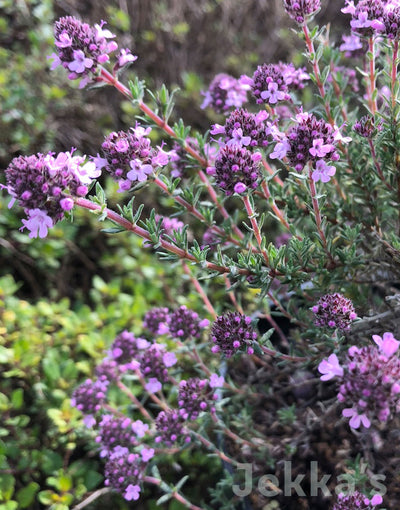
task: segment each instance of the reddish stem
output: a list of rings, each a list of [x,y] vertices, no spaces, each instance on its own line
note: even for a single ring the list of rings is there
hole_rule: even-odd
[[[217,314],[215,310],[208,297],[201,286],[199,282],[192,274],[186,262],[182,261],[183,268],[184,272],[188,275],[192,282],[196,290],[203,300],[204,303],[208,311],[213,317],[215,319],[217,318]]]
[[[172,138],[174,139],[178,138],[175,132],[164,119],[157,115],[147,104],[142,101],[138,101],[138,105],[142,112],[146,114],[156,125]],[[114,76],[105,69],[101,68],[100,80],[113,86],[126,97],[132,100],[133,99],[131,91]],[[229,214],[226,210],[223,205],[219,203],[218,199],[216,194],[204,173],[201,171],[200,178],[206,185],[211,198],[225,219],[229,219]],[[201,167],[206,168],[209,166],[209,162],[187,143],[184,143],[183,148],[186,152],[190,154],[194,159],[198,161]],[[232,226],[239,238],[243,238],[243,234],[240,231],[237,226],[232,225]]]
[[[251,223],[256,240],[260,250],[263,256],[267,266],[269,266],[269,259],[267,253],[262,248],[262,238],[261,233],[256,219],[256,215],[251,205],[248,195],[241,196],[247,212],[247,214],[249,219]]]
[[[306,45],[308,50],[310,63],[312,64],[316,81],[321,97],[324,99],[326,94],[323,83],[321,79],[321,74],[318,62],[316,59],[314,45],[309,33],[308,27],[304,23],[303,28],[303,32],[305,36]],[[329,123],[333,126],[334,125],[334,121],[332,117],[329,104],[324,100],[324,105]]]
[[[383,172],[380,164],[378,160],[372,140],[372,139],[368,138],[368,142],[370,147],[372,158],[374,162],[375,167],[379,177],[381,180],[390,191],[392,191],[392,189],[388,182],[386,180],[383,174]]]
[[[262,161],[262,163],[264,167],[271,176],[274,174],[274,171],[267,161],[263,158]],[[273,178],[274,181],[282,187],[284,184],[283,182],[278,175],[275,175]]]
[[[309,183],[312,202],[315,218],[317,228],[323,247],[323,248],[332,264],[333,266],[335,263],[333,258],[327,247],[327,242],[324,231],[322,229],[322,219],[317,196],[316,191],[315,183],[312,177],[312,168],[309,168]]]
[[[75,198],[75,203],[80,206],[89,210],[105,212],[106,216],[112,221],[127,230],[132,232],[146,240],[151,242],[151,238],[148,232],[144,229],[120,216],[120,215],[109,209],[84,198]],[[175,254],[182,259],[186,259],[193,262],[197,262],[195,257],[184,250],[160,238],[159,242],[163,249]],[[220,266],[211,262],[205,262],[205,267],[210,270],[222,273],[229,273],[230,269],[224,266]],[[246,269],[238,269],[239,273],[242,274],[249,275],[250,271]]]
[[[397,63],[398,53],[399,43],[398,39],[395,39],[393,45],[392,65],[391,70],[391,98],[392,110],[394,111],[395,106],[396,102],[395,93],[395,85],[397,78]]]
[[[290,230],[290,227],[286,219],[285,219],[283,214],[275,202],[276,201],[272,198],[268,185],[268,184],[265,180],[261,182],[261,186],[263,190],[265,198],[269,201],[272,209],[279,220],[284,227],[288,230]]]

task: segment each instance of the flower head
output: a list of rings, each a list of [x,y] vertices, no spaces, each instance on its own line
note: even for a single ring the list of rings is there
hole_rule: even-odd
[[[116,416],[109,414],[103,415],[99,424],[99,434],[96,438],[96,442],[100,444],[102,457],[109,455],[116,446],[125,447],[129,448],[137,443],[136,435],[132,427],[133,423],[131,419],[127,417]]]
[[[180,413],[176,410],[168,409],[159,413],[156,419],[156,427],[158,434],[155,438],[155,443],[163,443],[167,446],[171,446],[177,442],[189,442],[190,438],[184,427],[184,420]]]
[[[352,322],[357,318],[353,305],[350,299],[346,298],[338,293],[324,295],[312,309],[315,315],[315,326],[322,327],[337,328],[343,331],[349,330]]]
[[[252,84],[252,92],[258,104],[269,103],[267,104],[276,105],[279,101],[283,101],[289,99],[287,79],[287,71],[284,70],[280,64],[264,64],[257,67],[257,70],[253,73]]]
[[[158,307],[150,310],[145,314],[143,322],[143,326],[155,335],[159,335],[167,333],[169,329],[168,325],[170,321],[170,312],[168,308],[164,307]]]
[[[208,325],[208,321],[201,320],[196,312],[192,311],[183,305],[171,313],[169,325],[169,332],[172,337],[181,340],[185,340],[191,338],[200,338],[202,331],[202,329]]]
[[[212,348],[212,352],[221,352],[228,358],[237,352],[245,350],[249,355],[254,352],[252,345],[257,340],[257,334],[251,324],[251,318],[240,314],[236,312],[230,312],[218,317],[213,324],[211,330],[210,339],[213,344]]]
[[[71,405],[83,413],[88,414],[93,414],[99,412],[106,399],[107,388],[109,383],[105,378],[99,378],[95,381],[88,379],[72,392]]]
[[[247,92],[250,87],[240,81],[229,75],[221,73],[216,76],[212,81],[207,92],[203,93],[205,98],[200,108],[210,107],[218,113],[226,113],[232,108],[240,108],[243,104],[247,102]]]
[[[372,510],[377,509],[377,505],[380,505],[383,501],[381,494],[376,494],[370,499],[366,496],[358,491],[355,491],[347,494],[341,493],[338,494],[336,502],[333,507],[333,510]]]
[[[123,495],[127,501],[139,499],[140,488],[139,484],[142,479],[146,464],[140,454],[132,453],[125,447],[116,447],[108,457],[104,470],[105,480],[104,484]]]
[[[234,145],[256,147],[256,146],[263,147],[268,145],[269,125],[267,121],[268,116],[268,112],[262,111],[257,114],[249,113],[246,109],[241,108],[233,110],[227,118],[224,126],[215,125],[210,134],[221,134],[225,135],[225,142],[229,145]]]
[[[369,37],[373,35],[376,29],[376,22],[381,22],[384,11],[385,0],[376,0],[372,3],[371,0],[360,0],[355,6],[353,1],[349,0],[346,0],[346,7],[342,9],[342,12],[350,14],[352,17],[350,23],[352,31],[361,36]]]
[[[85,164],[85,157],[79,156],[73,156],[73,148],[70,152],[60,153],[56,156],[52,153],[27,156],[20,156],[12,160],[5,172],[7,184],[6,188],[14,201],[18,201],[19,205],[24,208],[28,219],[22,220],[24,226],[30,230],[30,237],[45,237],[49,228],[64,217],[64,212],[72,210],[74,203],[73,198],[84,196],[88,190],[87,186],[99,173],[90,167],[90,162]]]
[[[152,128],[145,129],[137,123],[136,127],[126,132],[125,131],[113,132],[106,137],[102,145],[102,156],[98,155],[93,161],[98,169],[106,168],[105,170],[110,173],[113,179],[119,182],[121,192],[130,188],[133,181],[144,182],[161,163],[158,157],[161,149],[156,149],[151,146],[151,142],[147,135],[148,135]],[[168,161],[168,156],[165,152],[166,158],[161,164],[166,164]]]
[[[141,351],[147,348],[150,344],[145,339],[137,338],[130,332],[125,330],[116,336],[112,344],[109,351],[111,359],[115,360],[119,365],[120,369],[125,366],[129,367],[129,366],[135,358],[139,358]]]
[[[212,406],[213,401],[217,399],[216,395],[212,393],[209,381],[205,379],[201,380],[197,378],[186,380],[182,380],[179,384],[178,402],[179,412],[185,420],[195,420],[201,412],[208,411],[213,412],[214,408]]]
[[[326,380],[331,379],[326,375],[340,375],[338,400],[346,406],[342,412],[343,416],[351,419],[349,423],[352,428],[359,428],[361,425],[368,428],[375,419],[384,424],[393,415],[400,411],[400,358],[394,354],[398,349],[400,343],[394,338],[392,333],[387,332],[381,337],[375,334],[373,338],[378,347],[373,346],[361,347],[352,346],[348,351],[347,357],[341,364],[341,369],[339,374],[339,363],[331,355],[327,361],[320,364],[319,371],[325,374],[321,379]]]
[[[291,18],[295,20],[298,24],[302,25],[317,12],[320,8],[320,0],[284,0],[284,6],[286,11]]]
[[[261,156],[257,153],[252,153],[244,147],[236,145],[227,145],[222,147],[215,161],[215,167],[207,172],[214,175],[219,188],[224,191],[227,196],[231,195],[235,192],[240,192],[234,187],[239,183],[245,186],[245,189],[254,189],[258,186],[258,182],[260,175],[260,168],[259,161]]]
[[[310,161],[314,167],[318,161],[323,160],[337,161],[339,158],[339,154],[336,149],[337,144],[336,133],[340,134],[337,128],[336,129],[322,119],[318,119],[312,114],[304,112],[296,115],[296,124],[291,127],[285,135],[280,132],[272,131],[272,136],[277,142],[274,150],[270,155],[271,158],[280,158],[287,157],[289,162],[297,171],[301,171],[308,162]],[[320,175],[322,168],[326,176],[326,167],[320,166],[316,169]]]
[[[82,79],[81,86],[83,86],[90,82],[97,73],[99,65],[103,64],[109,60],[109,54],[118,48],[117,42],[108,40],[115,37],[109,30],[103,29],[105,22],[102,21],[100,25],[91,26],[71,16],[67,16],[61,18],[55,22],[54,29],[56,52],[52,69],[60,65],[70,71],[69,80]]]
[[[359,135],[363,137],[372,139],[382,128],[382,123],[378,123],[376,126],[374,117],[370,116],[371,115],[367,115],[360,118],[353,126],[353,130]]]

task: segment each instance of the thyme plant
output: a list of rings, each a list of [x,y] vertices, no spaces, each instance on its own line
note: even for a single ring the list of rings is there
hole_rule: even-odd
[[[273,498],[282,503],[296,496],[328,504],[335,510],[380,508],[386,498],[389,506],[394,500],[375,476],[385,477],[385,467],[375,463],[379,475],[372,473],[371,445],[387,437],[399,423],[400,399],[400,302],[398,290],[400,270],[400,183],[398,49],[400,34],[400,3],[394,0],[346,1],[342,11],[350,15],[350,32],[339,41],[331,41],[326,27],[313,26],[313,18],[320,8],[320,0],[283,0],[304,45],[305,67],[297,68],[291,63],[261,63],[251,76],[217,75],[204,95],[203,108],[212,108],[221,118],[207,133],[195,132],[180,119],[173,121],[174,94],[164,86],[151,92],[138,77],[124,85],[119,73],[138,59],[129,49],[119,48],[105,21],[93,26],[69,16],[56,21],[52,69],[61,66],[80,87],[112,86],[142,111],[129,130],[109,133],[95,155],[78,155],[77,150],[15,157],[6,170],[7,191],[24,211],[23,227],[31,237],[46,237],[55,223],[72,216],[76,206],[93,212],[111,236],[125,230],[144,239],[143,249],[153,248],[167,263],[179,264],[205,305],[202,313],[169,301],[143,313],[143,329],[140,335],[124,330],[113,340],[95,374],[75,389],[70,403],[82,412],[104,462],[105,485],[129,501],[139,499],[143,484],[154,484],[163,492],[159,504],[173,498],[189,509],[250,507],[249,492],[239,490],[239,470],[249,465],[260,494],[250,500],[254,508],[263,508]],[[313,470],[307,496],[294,481],[287,491],[282,463],[308,448],[309,435],[316,426],[332,431],[328,442],[335,448],[335,431],[345,428],[370,465],[368,486],[345,486],[334,481],[313,485]],[[202,450],[220,459],[224,474],[204,501],[191,501],[183,493],[187,475],[172,484],[164,480],[157,460],[184,450]],[[101,175],[116,181],[121,202],[113,210],[98,180]],[[144,215],[143,189],[152,188],[153,210]],[[313,104],[303,104],[303,88],[312,90]],[[281,438],[276,442],[276,420],[281,421]],[[156,147],[152,140],[156,130],[161,141]]]

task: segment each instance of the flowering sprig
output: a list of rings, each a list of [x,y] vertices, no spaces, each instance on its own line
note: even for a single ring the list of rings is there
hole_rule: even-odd
[[[400,343],[390,332],[385,332],[383,336],[373,335],[373,339],[379,348],[373,346],[361,347],[353,346],[349,348],[346,360],[341,367],[337,355],[333,354],[327,359],[321,362],[318,369],[322,374],[321,380],[329,380],[338,376],[340,385],[337,397],[340,403],[349,406],[342,410],[343,416],[350,418],[350,426],[356,430],[362,425],[367,429],[375,419],[385,424],[391,416],[399,412],[400,396],[400,359],[397,353]]]
[[[28,157],[20,156],[13,159],[5,172],[7,185],[6,189],[12,198],[10,206],[16,201],[23,207],[27,216],[27,220],[22,220],[24,227],[30,231],[29,237],[46,237],[49,228],[64,217],[64,213],[72,210],[75,198],[85,196],[93,179],[99,177],[101,171],[96,168],[93,162],[86,162],[86,158],[81,156],[74,156],[74,148],[69,152],[58,153],[55,157],[54,153],[32,155]]]

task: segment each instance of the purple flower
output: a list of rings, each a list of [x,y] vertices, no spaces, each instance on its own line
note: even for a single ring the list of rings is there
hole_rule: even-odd
[[[258,185],[258,181],[260,176],[259,153],[251,153],[247,148],[234,145],[231,146],[227,145],[222,147],[215,161],[215,167],[213,172],[216,182],[220,189],[224,191],[227,196],[231,196],[235,191],[236,184],[241,183],[241,188],[244,184],[248,190],[255,189]]]
[[[215,374],[211,374],[209,384],[211,389],[212,388],[222,388],[224,384],[224,377],[222,376],[218,376],[218,375],[214,373]]]
[[[228,358],[237,352],[245,350],[249,354],[253,354],[254,350],[252,346],[257,338],[257,334],[251,324],[251,318],[240,314],[236,312],[230,312],[218,317],[213,324],[211,330],[210,339],[213,344],[212,348],[212,352],[221,352]]]
[[[243,193],[247,190],[247,186],[243,183],[241,182],[239,182],[235,184],[234,188],[234,192],[238,194],[242,194]]]
[[[83,196],[87,193],[87,186],[98,173],[91,162],[85,164],[85,157],[73,156],[74,148],[70,152],[60,153],[56,156],[52,153],[17,157],[12,160],[5,172],[7,185],[5,187],[12,198],[12,202],[18,201],[19,205],[25,209],[28,219],[23,221],[24,226],[30,230],[30,237],[40,236],[45,237],[49,228],[64,217],[64,211],[70,211],[73,205],[73,198]]]
[[[155,217],[157,224],[161,219],[161,226],[165,233],[172,238],[175,239],[174,232],[174,231],[178,232],[182,231],[184,227],[184,223],[179,220],[175,218],[173,218],[163,217],[157,214],[156,213]]]
[[[245,136],[241,128],[237,128],[232,130],[232,137],[227,143],[227,145],[232,145],[247,146],[249,145],[251,141],[251,137],[249,136]]]
[[[164,365],[168,368],[174,366],[177,362],[178,361],[175,354],[172,352],[166,352],[163,356],[163,361]]]
[[[28,220],[22,219],[23,227],[21,228],[26,228],[30,231],[29,236],[30,238],[34,238],[38,237],[42,238],[47,237],[48,229],[53,227],[53,222],[52,218],[47,215],[46,212],[39,209],[32,209],[27,212],[28,216]]]
[[[400,342],[394,338],[393,334],[389,332],[385,332],[383,335],[383,338],[377,335],[373,335],[372,337],[374,341],[378,346],[380,351],[389,358],[399,349]]]
[[[193,420],[197,419],[200,413],[205,411],[209,411],[213,412],[215,410],[212,404],[218,397],[212,393],[209,383],[206,379],[201,380],[197,378],[193,378],[188,380],[182,380],[179,384],[178,403],[180,415],[186,420]]]
[[[361,53],[366,53],[362,42],[359,36],[355,34],[351,34],[350,36],[342,35],[343,43],[339,46],[340,51],[344,51],[346,57],[358,56],[360,52]]]
[[[369,37],[374,35],[375,30],[374,25],[376,26],[376,21],[382,21],[382,17],[384,13],[384,2],[381,0],[374,0],[374,3],[369,0],[360,0],[355,6],[354,1],[346,0],[346,7],[342,9],[342,12],[350,14],[352,17],[350,24],[353,31],[362,36]]]
[[[182,340],[186,340],[190,338],[194,338],[199,339],[203,328],[206,327],[206,324],[201,324],[201,321],[197,313],[187,308],[187,307],[183,305],[170,314],[169,331],[171,336],[176,339]]]
[[[388,2],[384,7],[382,18],[373,20],[372,27],[379,32],[384,36],[391,40],[400,40],[400,3]]]
[[[284,0],[284,6],[286,11],[291,18],[295,20],[298,24],[302,25],[318,11],[320,7],[320,0]]]
[[[267,103],[275,105],[279,101],[290,99],[288,92],[288,87],[283,70],[280,64],[264,64],[257,67],[257,69],[254,73],[252,80],[252,92],[258,104]]]
[[[135,55],[133,55],[129,49],[121,49],[117,57],[118,64],[118,68],[121,68],[132,62],[136,61],[138,57]]]
[[[384,333],[383,338],[374,334],[374,340],[379,348],[373,346],[361,347],[353,346],[349,348],[347,357],[341,365],[343,373],[340,377],[339,390],[337,397],[339,401],[347,406],[343,411],[343,416],[350,418],[350,426],[358,429],[361,425],[368,428],[375,419],[384,424],[393,415],[400,412],[400,358],[393,353],[398,350],[399,342],[393,338],[392,333]],[[328,363],[322,362],[320,372],[326,373],[321,379],[327,380],[331,378],[325,375],[338,375],[339,365],[334,358],[329,357]]]
[[[162,307],[154,308],[148,311],[145,315],[143,322],[143,326],[155,335],[159,335],[167,333],[169,330],[168,325],[170,321],[170,313],[168,308]]]
[[[324,142],[323,138],[317,138],[312,141],[313,145],[309,150],[310,154],[315,157],[323,158],[328,154],[334,151],[335,150],[335,146],[331,144],[324,144]]]
[[[211,134],[220,134],[225,135],[225,141],[227,145],[251,146],[252,147],[258,146],[263,147],[268,145],[268,139],[270,132],[270,124],[266,121],[269,116],[267,112],[262,111],[257,114],[249,113],[246,109],[240,108],[231,112],[227,118],[224,127],[218,124],[214,124]]]
[[[190,438],[184,427],[184,419],[177,410],[172,409],[168,409],[159,413],[156,419],[156,427],[158,435],[155,438],[155,443],[163,443],[169,447],[178,442],[189,442]]]
[[[146,465],[138,454],[130,453],[128,449],[123,447],[116,447],[109,456],[104,469],[105,480],[104,485],[123,494],[126,500],[138,499],[140,489],[138,483],[141,481]]]
[[[371,423],[367,416],[363,413],[359,414],[359,413],[356,409],[350,408],[346,408],[348,409],[343,409],[342,414],[343,416],[351,418],[349,422],[350,427],[354,429],[355,429],[359,428],[361,424],[366,428],[370,427]]]
[[[112,178],[118,182],[120,187],[119,191],[125,191],[130,189],[131,183],[135,181],[144,182],[156,167],[168,162],[168,154],[160,149],[154,149],[148,136],[151,130],[138,124],[126,132],[122,131],[110,133],[105,139],[102,145],[102,154],[92,159],[97,169],[104,169],[111,174]]]
[[[152,448],[142,448],[142,451],[141,449],[140,453],[144,462],[148,462],[150,459],[154,457],[155,450]]]
[[[142,376],[150,379],[154,383],[149,387],[158,387],[158,381],[165,382],[169,380],[168,370],[167,369],[174,364],[173,354],[171,358],[170,353],[166,353],[164,346],[157,344],[153,344],[140,354],[139,362],[140,360],[140,369]],[[166,360],[168,365],[165,364],[164,359]],[[153,391],[159,391],[160,388]],[[172,362],[172,365],[168,364]]]
[[[129,161],[131,169],[127,174],[127,178],[132,181],[143,182],[147,180],[148,175],[152,174],[153,170],[152,166],[148,164],[143,165],[141,161],[137,159]]]
[[[312,309],[312,310],[315,315],[315,320],[314,322],[316,326],[321,327],[337,328],[343,331],[349,330],[352,322],[357,318],[353,305],[350,299],[346,298],[337,292],[333,294],[324,295]]]
[[[72,72],[69,75],[69,79],[74,79],[83,78],[80,85],[83,86],[90,82],[97,72],[98,66],[106,62],[109,58],[109,54],[117,49],[117,44],[113,41],[106,40],[115,37],[109,30],[103,29],[104,22],[93,27],[70,16],[59,18],[54,26],[55,44],[57,53],[50,56],[55,59],[51,69],[61,65]]]
[[[68,197],[61,200],[60,199],[60,204],[61,208],[65,211],[71,211],[74,205],[74,201],[70,198]]]
[[[99,412],[105,402],[108,385],[108,380],[100,378],[95,381],[88,379],[72,392],[71,405],[80,411],[85,414],[93,414]]]
[[[382,128],[382,124],[380,121],[376,126],[374,117],[370,116],[371,115],[367,115],[360,118],[353,126],[353,130],[359,135],[363,137],[372,139]]]
[[[247,102],[247,92],[250,88],[249,85],[226,74],[218,74],[212,81],[207,92],[203,93],[205,98],[200,108],[210,107],[218,113],[225,113],[232,108],[240,108],[243,104]]]
[[[141,420],[136,420],[136,421],[132,423],[132,430],[134,431],[138,438],[143,438],[148,430],[149,428],[148,424],[143,423]]]
[[[116,337],[111,346],[110,351],[112,358],[116,360],[120,363],[129,362],[137,353],[137,349],[136,340],[135,336],[131,333],[125,330]]]
[[[93,61],[91,58],[85,57],[84,51],[80,50],[74,50],[73,55],[73,60],[68,64],[68,68],[72,71],[73,71],[79,74],[84,73],[87,68],[90,69],[93,65]]]
[[[110,454],[116,446],[125,447],[129,448],[137,443],[135,434],[133,430],[133,424],[131,418],[116,416],[109,414],[104,414],[99,424],[99,434],[96,438],[96,442],[100,444],[101,448],[101,456],[104,457]]]
[[[382,504],[383,500],[381,494],[376,494],[370,499],[363,494],[358,491],[354,491],[349,493],[338,493],[337,500],[333,507],[333,510],[371,510],[376,509],[376,505]]]
[[[145,388],[150,394],[155,393],[162,390],[162,385],[160,381],[159,382],[157,378],[149,378],[149,381],[145,384]]]
[[[137,500],[139,499],[140,495],[140,487],[139,485],[135,485],[129,484],[126,488],[123,498],[128,501]]]
[[[336,137],[336,133],[340,134],[338,128],[334,128],[323,120],[319,120],[312,114],[306,112],[302,112],[296,115],[296,124],[289,129],[286,135],[281,133],[276,129],[271,129],[271,133],[274,139],[278,142],[274,150],[270,155],[271,159],[287,157],[290,165],[294,167],[296,171],[301,171],[309,161],[315,162],[321,159],[326,159],[336,161],[339,159],[339,154],[336,150],[337,141]]]
[[[289,151],[291,146],[287,140],[283,140],[283,141],[277,143],[275,146],[273,152],[268,156],[272,159],[278,159],[283,160],[286,156],[287,152]]]
[[[319,180],[324,183],[329,182],[331,177],[336,174],[336,169],[333,165],[328,166],[325,162],[324,160],[319,160],[315,163],[316,168],[312,173],[312,177],[313,181],[318,182]]]
[[[343,369],[340,365],[336,354],[331,354],[328,358],[328,360],[324,360],[320,363],[318,367],[318,371],[324,375],[320,376],[322,381],[326,381],[331,379],[336,376],[341,377],[343,376]]]

